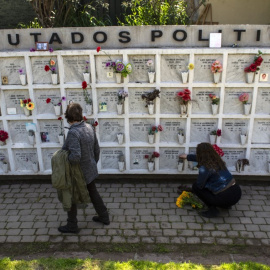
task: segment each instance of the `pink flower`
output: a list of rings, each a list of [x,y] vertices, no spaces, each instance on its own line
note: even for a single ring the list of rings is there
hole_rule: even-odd
[[[239,97],[239,102],[240,100],[243,104],[247,104],[249,98],[249,94],[247,93],[242,93]]]

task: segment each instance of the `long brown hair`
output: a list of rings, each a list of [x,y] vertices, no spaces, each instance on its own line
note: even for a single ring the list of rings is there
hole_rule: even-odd
[[[226,168],[226,166],[224,162],[214,149],[212,145],[209,143],[200,143],[199,145],[198,143],[196,150],[198,165],[198,167],[203,166],[207,168],[208,169],[213,169],[216,171],[221,170],[225,170]]]

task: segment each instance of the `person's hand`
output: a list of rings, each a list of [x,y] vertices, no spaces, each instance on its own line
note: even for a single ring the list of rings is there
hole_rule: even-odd
[[[187,158],[187,154],[183,154],[179,155],[179,158],[186,159]]]

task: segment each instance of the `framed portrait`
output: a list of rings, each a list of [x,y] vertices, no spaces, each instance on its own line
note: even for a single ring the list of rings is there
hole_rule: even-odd
[[[35,45],[36,43],[36,48],[34,48],[38,51],[48,51],[49,50],[49,46],[48,42],[36,42]]]
[[[268,74],[266,73],[260,73],[260,76],[259,81],[263,81],[267,82],[268,80]]]

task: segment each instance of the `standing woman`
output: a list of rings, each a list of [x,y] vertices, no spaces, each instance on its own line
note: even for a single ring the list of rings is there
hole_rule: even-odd
[[[96,222],[100,222],[106,225],[110,224],[108,212],[96,188],[94,180],[98,177],[97,163],[99,159],[100,150],[97,138],[93,127],[83,121],[82,108],[79,103],[73,103],[68,105],[65,113],[65,117],[70,125],[70,128],[67,137],[62,149],[69,151],[68,159],[71,164],[80,164],[87,186],[90,198],[98,215],[93,217],[92,220]],[[78,232],[77,217],[77,204],[73,204],[68,214],[67,225],[58,227],[58,230],[63,233],[74,233]]]
[[[201,213],[202,216],[209,218],[217,217],[219,215],[219,211],[217,207],[228,209],[239,201],[241,197],[241,190],[240,185],[236,184],[235,180],[231,174],[228,170],[224,162],[215,150],[211,144],[207,143],[201,143],[197,145],[196,151],[196,155],[188,154],[189,155],[183,154],[179,156],[182,158],[187,158],[188,161],[198,161],[199,174],[197,180],[192,187],[192,192],[198,196],[209,208],[207,211]]]

